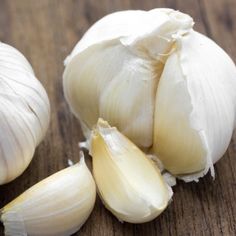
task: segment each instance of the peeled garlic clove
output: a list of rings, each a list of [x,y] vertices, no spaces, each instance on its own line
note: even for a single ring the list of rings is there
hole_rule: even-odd
[[[63,236],[70,235],[77,231],[85,222],[89,216],[95,204],[96,192],[95,184],[92,176],[85,163],[83,155],[79,163],[56,173],[38,183],[26,191],[17,198],[7,205],[1,210],[1,220],[5,226],[5,235],[30,235],[41,236],[45,235],[56,236]]]
[[[23,55],[19,51],[8,45],[0,43],[0,122],[0,184],[6,183],[16,178],[26,169],[32,158],[36,147],[40,142],[44,136],[49,125],[50,109],[48,98],[44,89],[40,83],[36,78],[30,65]]]
[[[149,221],[156,217],[166,208],[172,193],[171,190],[164,181],[159,170],[145,154],[139,149],[128,139],[123,135],[114,127],[110,127],[109,124],[101,119],[99,120],[96,127],[91,136],[91,147],[90,152],[92,156],[93,164],[93,172],[100,196],[105,205],[119,220],[134,223],[141,223]]]

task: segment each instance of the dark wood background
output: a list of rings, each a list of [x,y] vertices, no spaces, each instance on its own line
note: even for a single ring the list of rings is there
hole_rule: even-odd
[[[62,85],[63,61],[83,34],[96,20],[113,11],[129,9],[149,9],[159,7],[167,7],[177,9],[189,14],[196,20],[195,29],[213,38],[236,62],[236,0],[116,0],[20,0],[0,0],[0,40],[17,48],[26,56],[31,63],[37,76],[47,90],[51,104],[51,121],[49,130],[44,140],[37,149],[33,161],[23,175],[11,183],[0,187],[0,208],[31,186],[46,177],[67,166],[68,157],[76,162],[79,158],[78,141],[83,140],[79,123],[70,112],[63,96]],[[101,201],[97,198],[95,209],[86,223],[76,235],[87,236],[93,235],[100,236],[138,235],[136,236],[169,235],[188,236],[197,235],[236,235],[236,134],[226,154],[215,166],[216,176],[215,181],[208,175],[198,183],[186,184],[178,181],[178,186],[174,187],[174,196],[173,201],[165,212],[154,221],[142,225],[121,224],[102,206]],[[0,235],[3,235],[3,226],[0,225]],[[89,157],[86,162],[90,163]]]

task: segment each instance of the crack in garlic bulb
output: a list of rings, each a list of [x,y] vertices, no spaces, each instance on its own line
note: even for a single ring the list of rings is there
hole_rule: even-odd
[[[18,51],[12,47],[4,43],[0,43],[0,122],[0,184],[6,183],[18,177],[26,168],[29,164],[33,156],[36,147],[40,142],[44,136],[48,127],[50,114],[50,109],[48,97],[44,89],[35,76],[31,66],[24,56]]]
[[[227,54],[209,38],[193,30],[193,19],[186,14],[170,9],[154,9],[150,11],[123,11],[114,13],[104,17],[93,25],[75,47],[65,62],[66,67],[64,73],[63,86],[66,99],[72,111],[80,121],[85,136],[89,139],[92,128],[100,117],[119,129],[124,134],[140,147],[150,153],[157,155],[167,170],[174,175],[187,181],[195,180],[207,173],[210,168],[213,176],[214,174],[213,164],[223,155],[229,144],[235,124],[236,94],[236,69],[234,64]]]

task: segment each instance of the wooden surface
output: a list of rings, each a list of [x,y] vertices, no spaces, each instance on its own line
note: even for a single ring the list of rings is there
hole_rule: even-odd
[[[67,166],[68,158],[78,162],[79,154],[77,143],[83,139],[79,123],[70,112],[63,96],[62,87],[63,60],[69,53],[75,44],[92,23],[110,12],[127,9],[149,9],[159,7],[168,7],[178,9],[191,15],[196,20],[195,28],[213,38],[236,62],[236,0],[230,0],[156,0],[118,0],[114,1],[104,0],[76,0],[0,0],[0,40],[18,48],[28,59],[31,63],[37,76],[48,92],[51,104],[51,122],[47,135],[36,151],[34,159],[24,174],[11,183],[0,187],[0,208],[28,188],[47,176]],[[100,236],[140,235],[144,236],[161,235],[178,235],[182,236],[193,235],[236,235],[236,144],[236,134],[226,154],[215,166],[216,176],[215,181],[208,175],[198,183],[186,184],[178,181],[178,186],[174,187],[174,196],[173,201],[162,215],[154,221],[141,225],[121,224],[102,206],[101,201],[97,198],[95,209],[87,222],[76,235],[85,236],[95,235]],[[0,225],[0,235],[3,235],[3,226]],[[89,157],[87,162],[91,163]]]

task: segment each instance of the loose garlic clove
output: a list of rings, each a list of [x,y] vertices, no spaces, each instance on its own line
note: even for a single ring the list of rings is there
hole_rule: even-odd
[[[128,139],[114,127],[110,127],[109,124],[101,119],[99,119],[97,126],[93,131],[91,137],[91,143],[90,154],[92,155],[93,169],[93,173],[100,196],[105,205],[119,220],[134,223],[142,223],[153,220],[155,218],[166,208],[172,194],[170,187],[165,183],[158,168],[154,165],[150,159]]]
[[[154,9],[150,11],[127,11],[117,12],[104,17],[93,25],[78,43],[65,61],[66,66],[63,78],[63,86],[66,99],[72,111],[80,120],[85,135],[88,140],[90,133],[99,116],[108,121],[111,125],[116,127],[133,142],[149,154],[156,155],[161,161],[165,169],[169,171],[173,176],[189,181],[196,181],[210,170],[213,177],[214,173],[213,165],[223,155],[229,144],[232,133],[236,125],[236,67],[227,54],[211,40],[193,30],[193,18],[183,13],[170,9]]]
[[[26,168],[30,162],[37,146],[43,138],[48,128],[50,115],[50,107],[48,97],[44,89],[40,83],[36,78],[30,65],[24,56],[17,50],[10,46],[0,42],[0,134],[0,185],[11,181],[20,175]]]
[[[89,216],[95,204],[96,192],[95,183],[92,176],[85,163],[83,155],[79,163],[56,173],[38,183],[26,191],[6,206],[1,211],[1,220],[5,227],[5,234],[11,236],[15,235],[54,236],[63,236],[70,235],[77,231],[85,222]]]

